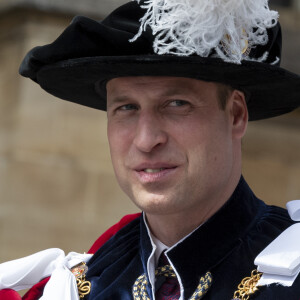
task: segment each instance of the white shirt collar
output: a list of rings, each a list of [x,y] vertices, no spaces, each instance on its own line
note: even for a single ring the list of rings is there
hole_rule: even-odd
[[[152,234],[149,227],[147,222],[145,213],[143,213],[143,218],[151,243],[152,247],[152,251],[148,259],[147,263],[147,267],[148,277],[150,282],[152,286],[152,295],[154,300],[155,298],[155,270],[160,256],[163,251],[166,251],[166,257],[168,258],[167,252],[171,249],[175,247],[180,243],[182,242],[201,226],[202,226],[202,224],[195,229],[171,247],[168,247],[165,245]],[[180,287],[180,292],[181,296],[180,296],[179,300],[183,300],[184,290],[182,282],[180,277],[176,269],[170,260],[168,259],[177,277]]]
[[[169,247],[164,244],[151,233],[150,234],[151,238],[153,243],[156,247],[154,254],[155,264],[156,268],[158,266],[158,262],[160,257],[162,253],[163,252],[169,249]]]

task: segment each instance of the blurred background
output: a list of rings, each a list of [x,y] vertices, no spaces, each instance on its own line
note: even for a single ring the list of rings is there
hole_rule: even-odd
[[[111,165],[106,134],[106,113],[57,99],[45,92],[33,82],[18,75],[19,64],[24,56],[32,47],[52,42],[70,22],[75,14],[86,15],[100,20],[112,10],[126,1],[119,0],[0,0],[0,248],[0,262],[24,256],[51,247],[59,247],[67,252],[72,251],[80,252],[87,251],[100,234],[126,214],[138,211],[120,190],[116,182]],[[300,109],[292,113],[278,118],[251,123],[246,137],[243,142],[243,173],[246,179],[257,195],[268,203],[284,206],[287,201],[300,198]],[[283,53],[282,66],[300,75],[300,0],[273,0],[270,5],[279,10],[283,31]]]

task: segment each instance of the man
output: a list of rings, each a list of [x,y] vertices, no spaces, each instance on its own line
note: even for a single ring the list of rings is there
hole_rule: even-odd
[[[238,183],[241,175],[241,139],[246,129],[247,121],[247,110],[244,94],[236,90],[230,91],[224,110],[220,108],[219,89],[225,89],[217,84],[194,79],[171,77],[125,77],[113,79],[107,83],[108,135],[114,169],[120,185],[125,192],[146,215],[152,233],[161,241],[170,247],[211,217],[228,200]]]
[[[86,299],[278,299],[300,300],[299,264],[290,274],[275,272],[277,260],[268,265],[271,278],[267,287],[259,281],[261,277],[254,260],[276,237],[293,223],[286,211],[280,208],[268,206],[256,198],[241,175],[241,141],[246,131],[248,119],[255,120],[271,117],[292,111],[300,105],[300,77],[279,67],[281,35],[276,13],[269,10],[265,1],[244,1],[238,5],[235,1],[163,1],[131,2],[119,8],[101,23],[82,17],[75,18],[73,22],[54,43],[33,49],[23,61],[20,72],[40,84],[42,88],[63,99],[108,111],[108,136],[114,170],[121,188],[144,213],[127,217],[101,237],[91,249],[93,256],[89,261],[84,284],[91,284],[84,293],[78,284],[79,294]],[[40,284],[35,297],[30,291],[26,299],[38,299],[43,292]],[[287,277],[291,282],[289,287],[283,285]],[[263,270],[264,261],[256,264]],[[282,249],[282,257],[287,253]]]

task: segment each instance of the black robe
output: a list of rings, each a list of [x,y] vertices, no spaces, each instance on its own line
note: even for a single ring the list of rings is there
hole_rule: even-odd
[[[189,299],[197,287],[199,280],[207,271],[211,272],[213,279],[211,288],[203,298],[205,300],[231,300],[242,279],[251,275],[252,270],[256,269],[254,262],[255,257],[273,240],[285,229],[293,223],[286,210],[273,206],[269,206],[257,199],[242,177],[233,194],[223,207],[206,222],[190,235],[168,252],[168,256],[178,273],[184,288],[184,299]],[[85,298],[91,300],[123,300],[132,299],[132,287],[136,279],[142,274],[147,273],[147,261],[152,251],[152,245],[142,216],[130,222],[99,249],[89,262],[89,270],[86,278],[91,281],[92,287],[90,295]],[[274,284],[262,287],[249,298],[259,300],[265,299],[272,300],[300,300],[300,274],[291,287],[285,287]],[[147,289],[150,299],[153,299],[151,292],[152,288],[149,283]]]

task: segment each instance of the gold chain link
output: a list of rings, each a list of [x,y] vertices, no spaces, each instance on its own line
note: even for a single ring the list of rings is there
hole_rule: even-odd
[[[237,289],[234,293],[233,299],[236,300],[248,300],[250,296],[251,295],[255,293],[258,289],[257,287],[257,283],[260,279],[262,275],[263,274],[257,271],[258,270],[253,270],[250,277],[245,277],[242,281],[238,286],[238,291]]]
[[[90,293],[91,289],[91,282],[87,281],[85,275],[88,269],[85,263],[83,262],[75,266],[71,269],[71,271],[73,274],[75,276],[77,285],[79,297],[82,299],[83,298]]]

